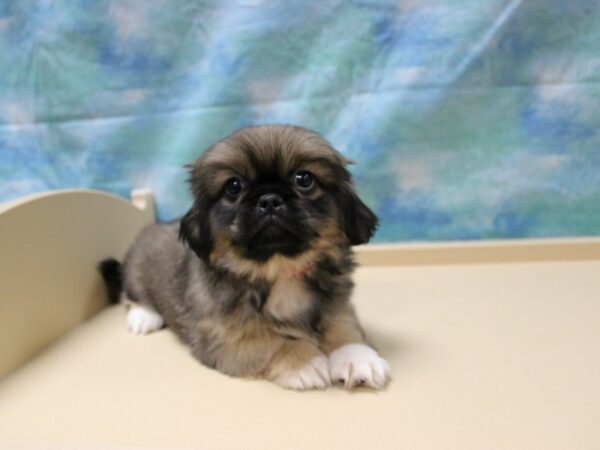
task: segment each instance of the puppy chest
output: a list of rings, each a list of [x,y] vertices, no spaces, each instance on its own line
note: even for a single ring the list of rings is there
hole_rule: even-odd
[[[295,321],[311,310],[313,301],[310,293],[306,288],[302,281],[295,278],[286,278],[279,278],[273,285],[270,293],[263,308],[264,313],[278,320],[286,322]]]

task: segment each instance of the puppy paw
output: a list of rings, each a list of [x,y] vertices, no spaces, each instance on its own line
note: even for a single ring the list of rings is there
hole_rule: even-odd
[[[330,372],[331,380],[335,383],[343,383],[348,390],[358,386],[368,386],[372,388],[379,389],[383,388],[391,375],[389,366],[385,360],[379,356],[375,350],[368,346],[363,344],[348,344],[339,348],[330,354],[329,358]]]
[[[127,313],[127,327],[130,332],[136,335],[143,335],[158,330],[163,327],[164,323],[162,316],[150,308],[139,305],[132,304]]]
[[[277,376],[273,381],[282,387],[289,389],[300,390],[323,389],[331,385],[329,370],[329,363],[327,357],[320,355],[311,359],[309,363],[296,370],[286,371]]]

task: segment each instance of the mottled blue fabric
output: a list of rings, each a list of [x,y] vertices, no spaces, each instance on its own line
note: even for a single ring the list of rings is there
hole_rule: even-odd
[[[352,168],[361,195],[382,219],[376,241],[481,239],[488,238],[600,235],[600,2],[585,0],[404,0],[396,1],[168,0],[11,0],[0,2],[0,201],[47,189],[86,187],[107,190],[125,196],[134,187],[150,187],[156,195],[161,220],[181,215],[190,204],[183,165],[198,156],[206,147],[241,126],[263,123],[293,123],[316,129],[356,163]]]

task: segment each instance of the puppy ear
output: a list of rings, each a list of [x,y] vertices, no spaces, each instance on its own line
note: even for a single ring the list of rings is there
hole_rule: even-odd
[[[351,182],[346,182],[341,194],[341,209],[343,228],[346,235],[352,245],[357,245],[367,243],[376,230],[378,225],[378,220],[376,216],[362,201],[357,195]]]
[[[200,259],[207,260],[213,247],[213,241],[208,216],[208,209],[199,207],[197,200],[187,213],[183,217],[180,222],[179,239],[187,244],[197,255]]]

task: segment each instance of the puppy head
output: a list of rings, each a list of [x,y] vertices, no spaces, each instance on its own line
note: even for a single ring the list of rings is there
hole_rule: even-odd
[[[317,134],[301,127],[272,125],[242,129],[214,145],[189,166],[191,170],[190,181],[195,203],[181,221],[180,236],[204,261],[219,265],[262,264],[274,258],[298,260],[309,254],[317,254],[331,248],[341,248],[367,242],[377,227],[377,217],[357,196],[349,173],[345,167],[349,162]]]

